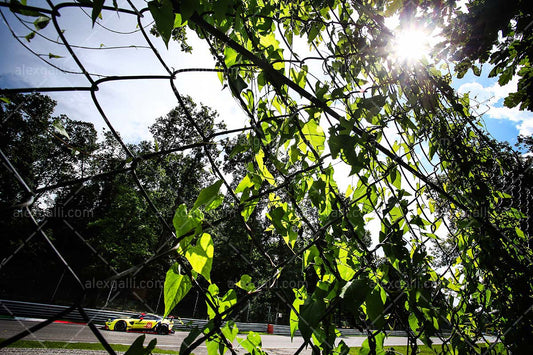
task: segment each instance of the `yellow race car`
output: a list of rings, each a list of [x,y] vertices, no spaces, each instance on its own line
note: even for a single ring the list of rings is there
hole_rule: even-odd
[[[173,327],[174,323],[173,317],[164,318],[153,314],[149,314],[141,313],[141,314],[129,317],[121,317],[107,320],[105,323],[105,329],[119,331],[144,331],[155,332],[159,334],[169,334],[174,333]]]

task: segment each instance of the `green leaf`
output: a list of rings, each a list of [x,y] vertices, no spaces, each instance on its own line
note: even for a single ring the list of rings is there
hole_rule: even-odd
[[[333,159],[337,158],[343,146],[344,138],[348,137],[350,136],[344,135],[336,135],[336,133],[334,127],[330,127],[329,132],[330,133],[328,141],[329,148],[332,155]]]
[[[49,59],[58,58],[64,58],[61,56],[50,53],[48,55]]]
[[[223,21],[227,15],[227,14],[232,13],[233,9],[233,5],[235,4],[233,0],[217,0],[217,1],[213,3],[214,17],[218,20]]]
[[[510,108],[512,108],[520,104],[520,102],[524,99],[524,95],[520,92],[515,92],[517,93],[510,93],[504,100],[504,106]]]
[[[498,79],[498,84],[501,86],[507,85],[514,75],[514,67],[508,67],[501,73],[499,78]]]
[[[198,209],[194,210],[189,213],[187,212],[187,208],[185,204],[181,204],[177,209],[174,216],[173,220],[173,224],[176,230],[176,234],[178,238],[196,229],[197,229],[197,233],[201,229],[202,221],[204,216],[202,212]]]
[[[381,293],[379,287],[376,287],[366,298],[366,306],[367,314],[369,318],[372,322],[374,327],[378,329],[382,328],[385,323],[384,304],[381,297]]]
[[[300,317],[299,321],[298,326],[303,338],[306,340],[310,339],[312,334],[313,334],[314,330],[318,325],[321,318],[324,314],[326,310],[326,305],[321,299],[317,299],[310,302],[306,304],[300,305]]]
[[[227,339],[231,342],[233,342],[237,335],[239,331],[237,326],[236,326],[235,322],[231,321],[228,321],[221,329],[222,332]]]
[[[351,167],[350,175],[357,173],[364,167],[364,163],[365,155],[363,151],[360,155],[356,151],[357,144],[357,140],[354,136],[342,135],[338,137],[336,143],[341,145],[343,154],[345,160]],[[330,145],[331,148],[331,142]]]
[[[219,290],[218,286],[214,283],[213,283],[209,285],[208,290],[207,296],[215,306],[218,306],[218,300]],[[206,301],[208,316],[209,319],[213,319],[216,315],[215,311],[207,301]]]
[[[153,338],[149,343],[145,350],[147,354],[152,354],[152,353],[155,348],[157,344],[157,338]]]
[[[411,313],[408,318],[408,320],[411,330],[416,334],[414,335],[418,334],[420,326],[417,318],[415,314],[413,313]]]
[[[0,97],[0,100],[8,104],[12,103],[11,102],[8,98],[4,97]]]
[[[33,31],[31,32],[27,35],[26,34],[25,39],[29,42],[35,37],[36,33],[36,32]]]
[[[279,48],[279,42],[276,40],[275,33],[272,32],[267,35],[263,36],[260,36],[260,44],[266,48],[272,47],[272,49],[276,49]]]
[[[105,0],[94,0],[93,3],[93,7],[91,16],[93,24],[93,27],[98,17],[99,18],[101,16],[101,12],[104,5]]]
[[[237,143],[230,153],[230,158],[233,158],[238,154],[245,152],[250,149],[250,146],[247,144]]]
[[[344,247],[340,247],[338,250],[339,256],[338,254],[339,261],[337,264],[337,269],[338,267],[339,274],[343,280],[348,281],[352,279],[356,272],[350,267],[347,263],[349,256],[348,250]]]
[[[398,171],[396,167],[392,167],[387,177],[387,179],[392,185],[398,189],[401,189],[401,172]]]
[[[326,83],[323,85],[322,86],[320,81],[317,81],[315,85],[316,95],[316,97],[320,100],[324,100],[327,93],[329,89],[329,85]]]
[[[178,263],[175,263],[168,271],[166,275],[164,286],[165,314],[164,313],[165,318],[174,308],[187,294],[191,288],[192,284],[188,276],[180,274],[180,268]]]
[[[276,182],[273,176],[265,165],[264,163],[264,159],[265,155],[262,149],[255,155],[259,170],[261,172],[262,178],[268,181],[271,185],[276,186]]]
[[[403,0],[389,0],[386,6],[386,9],[384,13],[385,17],[389,17],[393,15],[402,8],[403,4]]]
[[[262,344],[260,335],[257,334],[253,332],[251,332],[247,335],[247,339],[243,339],[237,338],[238,341],[241,346],[248,351],[249,354],[257,355],[260,354],[264,354],[261,350],[261,346]]]
[[[331,98],[340,98],[344,97],[344,95],[345,87],[338,87],[340,88],[335,88],[331,93]]]
[[[320,24],[314,23],[311,27],[308,34],[308,43],[310,43],[317,37],[320,32],[320,28],[322,24]]]
[[[294,289],[293,290],[295,294],[295,298],[293,302],[290,314],[290,327],[291,341],[293,338],[295,333],[298,329],[299,317],[298,315],[300,311],[300,306],[304,304],[305,300],[307,297],[306,291],[304,287],[303,287],[298,290]],[[298,314],[294,311],[297,310]]]
[[[302,133],[303,131],[305,137],[319,154],[324,150],[325,136],[324,132],[314,119],[310,119],[302,128]]]
[[[276,230],[280,235],[284,235],[285,234],[287,229],[284,224],[283,222],[283,218],[285,214],[285,210],[283,207],[279,206],[269,212],[267,216],[271,219],[272,223],[272,224]]]
[[[356,314],[357,310],[362,304],[371,290],[368,279],[364,278],[348,282],[341,290],[340,297],[343,301],[343,308],[348,312],[354,315]]]
[[[187,21],[183,21],[182,16],[181,14],[175,14],[175,16],[173,28],[177,28],[185,26],[187,23]]]
[[[236,62],[237,57],[238,53],[232,48],[228,46],[226,46],[224,50],[224,53],[225,63],[228,68],[234,65]]]
[[[378,113],[379,113],[386,103],[386,97],[382,95],[377,95],[375,96],[361,99],[360,104],[361,107],[370,111],[372,116]]]
[[[208,290],[207,296],[216,307],[218,312],[221,313],[225,311],[237,303],[237,294],[234,289],[229,289],[223,297],[219,297],[219,289],[217,285],[213,283],[209,285]],[[206,302],[207,306],[207,311],[209,319],[213,319],[216,314],[215,310],[211,306],[211,304]]]
[[[383,347],[385,336],[385,334],[381,332],[375,335],[374,336],[374,340],[376,344],[375,349],[376,347],[375,352],[371,352],[370,344],[368,338],[364,341],[359,351],[359,355],[367,355],[371,354],[380,355],[385,355],[386,353]]]
[[[202,12],[201,8],[199,7],[200,3],[196,0],[183,0],[179,2],[180,10],[180,11],[182,15],[182,21],[186,21],[192,16],[195,11]]]
[[[234,96],[239,96],[242,91],[249,86],[247,84],[238,73],[234,75],[229,74],[228,79],[230,83],[230,87]]]
[[[56,119],[52,124],[56,132],[65,137],[68,139],[70,139],[70,137],[59,119]]]
[[[201,191],[192,209],[194,210],[201,206],[205,206],[206,211],[213,209],[213,205],[217,202],[218,194],[223,181],[219,180],[210,186],[203,189]],[[217,205],[215,208],[219,206]]]
[[[157,30],[161,36],[168,49],[168,43],[171,37],[171,34],[176,20],[176,16],[174,15],[173,8],[171,0],[153,0],[148,3],[148,7],[154,19],[156,26]]]
[[[45,16],[40,16],[34,21],[34,25],[37,30],[40,30],[45,28],[49,23],[51,19],[49,17]]]
[[[212,267],[214,248],[213,240],[209,234],[205,233],[204,232],[198,241],[196,246],[189,248],[186,252],[186,257],[190,263],[194,271],[202,275],[206,280],[210,281],[210,274]]]
[[[244,207],[243,208],[241,214],[246,222],[248,220],[254,211],[258,203],[258,201],[256,200],[248,204]]]
[[[454,69],[457,74],[457,77],[460,79],[464,77],[464,76],[467,72],[472,66],[472,62],[470,60],[466,59],[461,62],[457,64],[456,65]]]
[[[290,68],[290,75],[292,80],[300,86],[300,87],[305,88],[306,82],[307,67],[303,66],[302,70],[297,73],[295,69],[294,68]]]
[[[216,337],[211,340],[212,339],[208,339],[206,342],[207,355],[212,355],[223,354],[224,352],[222,351],[224,347],[222,342],[220,341],[219,337]]]
[[[187,336],[183,341],[180,347],[180,353],[183,353],[195,340],[201,333],[202,335],[202,330],[197,327],[195,327]]]
[[[253,186],[254,184],[249,175],[246,175],[241,181],[237,187],[236,186],[235,193],[237,194]]]
[[[18,5],[26,5],[26,1],[22,1],[22,2],[15,0],[11,0],[9,6],[10,10],[14,13],[17,13],[26,16],[36,17],[43,16],[40,12],[33,10],[26,9],[19,7],[15,6]]]
[[[151,352],[155,349],[157,342],[157,338],[152,339],[146,348],[143,346],[145,338],[144,334],[135,339],[135,340],[132,344],[124,354],[125,355],[148,355],[153,353]]]
[[[333,353],[335,354],[342,355],[347,355],[350,353],[350,349],[342,339],[335,349]]]
[[[253,282],[252,283],[252,279],[249,275],[245,274],[243,276],[242,274],[240,281],[236,283],[236,286],[248,292],[250,292],[255,290],[255,286]]]
[[[237,295],[234,289],[229,289],[226,293],[220,300],[220,307],[218,311],[223,312],[235,304],[237,300]]]

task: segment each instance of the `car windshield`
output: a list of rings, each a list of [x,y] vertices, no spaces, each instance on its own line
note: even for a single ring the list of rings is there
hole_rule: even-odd
[[[149,320],[157,320],[162,319],[158,316],[154,315],[146,315],[145,314],[144,319]]]

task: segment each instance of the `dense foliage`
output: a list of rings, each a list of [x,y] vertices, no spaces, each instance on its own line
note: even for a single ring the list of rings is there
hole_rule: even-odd
[[[520,76],[518,91],[505,100],[507,105],[531,109],[530,28],[531,11],[529,2],[469,1],[469,14],[461,14],[453,1],[276,1],[258,0],[230,1],[154,0],[147,3],[156,25],[154,32],[167,44],[173,37],[189,52],[182,27],[194,32],[209,45],[223,85],[227,85],[249,118],[251,128],[231,142],[216,140],[213,120],[207,108],[197,108],[173,88],[180,106],[151,128],[156,144],[145,142],[130,148],[136,155],[131,173],[140,175],[148,188],[144,190],[127,175],[115,175],[102,185],[103,214],[86,228],[98,231],[103,251],[126,250],[130,258],[108,257],[113,267],[128,268],[158,253],[149,248],[170,235],[158,215],[144,206],[155,201],[172,214],[173,247],[164,287],[166,315],[195,290],[202,300],[210,321],[204,329],[192,330],[181,349],[185,355],[206,340],[209,353],[225,352],[237,336],[234,321],[254,302],[282,305],[293,336],[298,330],[315,353],[347,354],[347,347],[338,337],[337,327],[344,322],[369,334],[362,353],[381,354],[387,329],[406,330],[411,351],[416,352],[418,338],[430,346],[435,335],[443,339],[442,353],[468,354],[483,351],[475,344],[491,333],[509,349],[523,354],[531,350],[533,270],[529,214],[531,163],[490,141],[480,127],[480,119],[471,108],[468,95],[459,96],[450,86],[452,78],[451,64],[460,76],[470,68],[477,74],[479,63],[490,62],[503,85],[516,73]],[[384,18],[398,16],[401,24],[443,28],[447,37],[433,57],[420,61],[406,61],[390,55],[394,38]],[[115,142],[106,141],[100,154],[107,154],[106,161],[117,160],[107,168],[120,169],[133,161],[106,150],[121,151]],[[154,161],[143,158],[160,150],[167,151],[198,142],[189,154],[166,155]],[[453,255],[441,267],[430,250],[451,242]],[[262,354],[260,336],[251,334],[240,344],[252,354]],[[99,17],[104,1],[79,2],[93,6],[93,22]],[[289,293],[277,288],[283,280],[295,282]],[[340,166],[347,166],[347,176],[339,175]],[[499,29],[505,38],[496,43]]]
[[[226,75],[222,77],[249,115],[254,128],[248,148],[255,152],[255,161],[232,195],[241,206],[244,221],[256,209],[253,196],[262,196],[265,189],[272,189],[267,213],[276,232],[282,235],[291,249],[305,232],[314,237],[301,254],[304,269],[312,265],[319,280],[296,291],[292,311],[291,330],[297,329],[320,350],[330,354],[335,334],[331,316],[337,307],[362,320],[373,330],[369,338],[370,348],[381,347],[380,330],[390,328],[392,319],[424,341],[446,328],[459,332],[449,340],[452,348],[467,353],[481,332],[498,331],[510,348],[522,351],[529,346],[527,338],[531,331],[531,266],[528,234],[522,230],[523,205],[507,202],[517,195],[497,181],[526,167],[489,142],[478,128],[469,107],[468,97],[458,97],[449,86],[450,76],[430,63],[406,65],[387,55],[391,34],[383,25],[383,17],[399,13],[401,23],[433,22],[432,26],[445,26],[450,48],[458,48],[450,59],[462,60],[457,67],[460,75],[475,61],[487,62],[499,28],[507,38],[490,58],[495,67],[491,75],[500,75],[500,84],[506,84],[521,65],[519,93],[506,100],[506,105],[528,107],[529,65],[527,47],[532,40],[524,33],[531,15],[527,4],[516,3],[511,7],[484,2],[471,3],[467,15],[458,14],[451,5],[395,1],[387,2],[264,2],[153,2],[151,7],[159,32],[170,32],[165,28],[187,25],[208,41],[216,59]],[[440,239],[433,233],[447,218],[431,220],[432,202],[410,197],[427,189],[434,198],[447,201],[455,223],[454,240],[459,256],[445,272],[436,273],[425,245],[430,239]],[[371,257],[374,252],[361,243],[365,222],[371,213],[377,214],[381,223],[378,246],[386,256],[380,264]],[[328,153],[348,164],[358,183],[343,194],[334,181],[333,167],[328,161]],[[415,148],[423,142],[429,145],[427,161],[437,158],[445,178],[430,179],[423,174],[425,167]],[[323,70],[318,79],[309,75],[309,58],[298,44],[302,38],[318,56]],[[309,222],[298,206],[308,199],[318,213],[318,227]],[[281,159],[271,149],[285,151],[289,159]],[[388,286],[398,277],[399,290]],[[397,134],[397,139],[387,137],[386,129]],[[280,191],[288,192],[287,198],[280,197]],[[497,8],[506,7],[503,17]],[[436,287],[419,287],[430,282]],[[299,233],[286,226],[298,226]],[[341,344],[335,351],[344,352]]]

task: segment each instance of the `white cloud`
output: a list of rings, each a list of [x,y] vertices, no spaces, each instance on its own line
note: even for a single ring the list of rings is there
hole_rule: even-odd
[[[522,122],[519,127],[521,134],[526,135],[533,135],[533,120],[530,116],[529,119],[522,121]]]
[[[529,135],[533,134],[533,113],[529,111],[522,111],[517,108],[508,108],[503,106],[503,100],[510,93],[516,91],[517,87],[518,77],[515,76],[508,84],[501,86],[496,82],[490,86],[484,86],[477,82],[473,82],[462,84],[458,89],[459,94],[468,93],[473,106],[477,105],[477,111],[484,113],[488,117],[495,119],[507,120],[515,123],[521,135]]]
[[[148,128],[158,117],[166,114],[179,104],[167,79],[111,81],[100,84],[96,96],[107,117],[125,140],[132,143],[141,140],[152,140]],[[137,29],[136,17],[105,10],[100,24],[115,31],[131,34],[122,34],[108,31],[97,24],[93,27],[90,18],[77,8],[64,8],[58,21],[69,43],[78,46],[109,48],[113,46],[148,46],[141,33]],[[10,87],[53,87],[90,86],[89,81],[82,75],[66,74],[52,68],[28,53],[12,36],[5,34],[3,58],[0,73],[5,83],[10,78]],[[74,51],[88,72],[112,76],[141,75],[168,75],[164,67],[149,48],[102,49],[84,49],[75,47]],[[190,95],[197,104],[202,103],[217,111],[230,129],[245,126],[248,120],[227,88],[223,90],[215,72],[193,72],[178,75],[174,81],[181,95]],[[167,50],[161,38],[149,36],[165,63],[173,70],[189,68],[215,68],[215,63],[206,43],[190,32],[188,41],[194,49],[193,54],[182,53],[175,42],[171,41]],[[67,114],[71,119],[92,122],[100,132],[105,124],[87,91],[73,92],[52,92],[46,93],[58,102],[55,114]],[[64,58],[49,59],[54,64],[70,70],[79,71],[75,62],[63,46],[55,44],[37,36],[28,44],[35,52],[59,54]],[[6,16],[18,35],[26,35],[28,31],[7,11]],[[58,34],[50,24],[42,33],[55,40]],[[142,22],[147,31],[152,27],[150,13],[145,13]],[[137,1],[140,9],[146,5],[143,1]],[[2,32],[7,28],[1,23]]]

